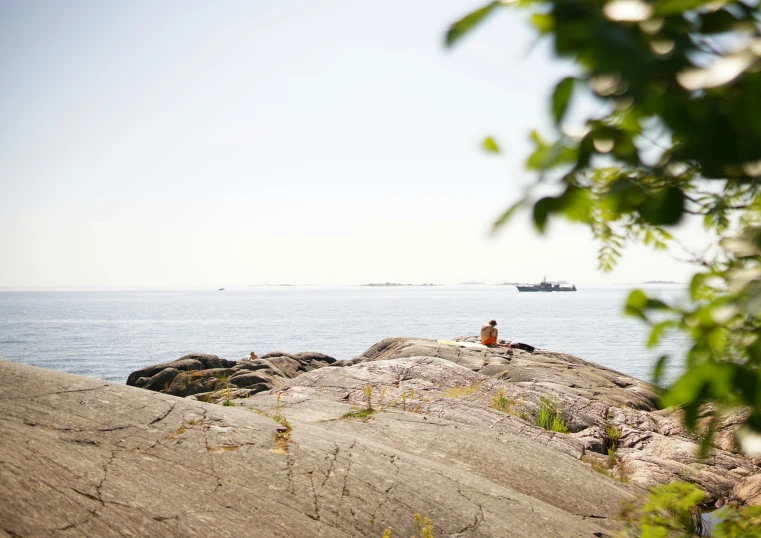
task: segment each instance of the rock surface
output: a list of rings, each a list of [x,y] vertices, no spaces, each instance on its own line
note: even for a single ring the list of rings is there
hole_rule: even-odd
[[[674,410],[655,410],[656,389],[645,383],[566,354],[486,348],[462,338],[460,343],[415,339],[385,339],[354,360],[332,363],[313,354],[272,354],[231,365],[211,362],[200,369],[187,362],[143,369],[131,383],[159,386],[158,374],[171,368],[172,385],[184,374],[215,381],[241,379],[225,389],[236,406],[225,407],[198,401],[200,393],[184,398],[0,361],[0,429],[0,535],[19,536],[380,536],[390,527],[395,538],[412,535],[415,512],[432,518],[434,537],[514,536],[523,537],[612,536],[622,526],[618,518],[621,504],[645,493],[644,486],[677,479],[697,482],[714,499],[760,503],[761,470],[755,461],[717,447],[705,463],[695,460],[696,440],[685,433]],[[534,423],[543,406],[558,410],[570,433],[549,432]],[[248,388],[268,384],[274,388],[253,393]]]
[[[499,381],[499,385],[486,385],[492,393],[501,388],[506,397],[518,403],[509,419],[522,435],[534,436],[544,431],[532,424],[541,408],[543,400],[553,402],[569,429],[569,435],[555,434],[551,442],[557,450],[586,461],[598,468],[604,465],[611,468],[600,470],[644,488],[679,480],[693,482],[707,492],[706,502],[727,501],[761,504],[754,493],[747,477],[761,473],[760,461],[738,455],[733,432],[746,411],[738,411],[721,421],[711,455],[702,462],[696,457],[700,441],[682,426],[681,413],[672,409],[656,410],[657,389],[648,383],[567,354],[540,350],[529,353],[520,350],[476,345],[476,337],[458,337],[450,344],[424,339],[392,338],[380,342],[352,361],[355,365],[413,357],[442,358]],[[476,405],[482,407],[488,396],[483,395]],[[743,480],[747,487],[734,489]]]
[[[231,361],[208,354],[194,354],[186,355],[172,362],[149,366],[129,374],[127,385],[135,386],[176,396],[185,397],[191,396],[209,402],[218,402],[231,396],[244,397],[277,387],[286,380],[308,371],[335,363],[336,359],[317,352],[306,352],[291,354],[276,351],[252,360]]]

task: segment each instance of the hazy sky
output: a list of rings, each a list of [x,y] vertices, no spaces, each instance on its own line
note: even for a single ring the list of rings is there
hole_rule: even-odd
[[[0,5],[0,178],[0,286],[213,285],[276,283],[351,284],[382,281],[453,283],[470,280],[536,280],[542,276],[578,282],[638,282],[649,279],[684,280],[691,268],[670,258],[640,249],[627,251],[621,267],[608,276],[596,271],[596,248],[585,228],[555,225],[547,238],[536,237],[524,214],[498,236],[489,237],[490,223],[532,178],[523,168],[529,129],[547,126],[547,104],[553,83],[570,68],[551,61],[545,44],[538,45],[521,15],[505,9],[451,52],[443,48],[443,32],[452,21],[481,4],[470,0],[384,1],[133,1],[129,2],[4,0]],[[485,135],[496,135],[507,152],[500,158],[482,153],[478,144]],[[690,230],[684,241],[698,244],[701,235]]]

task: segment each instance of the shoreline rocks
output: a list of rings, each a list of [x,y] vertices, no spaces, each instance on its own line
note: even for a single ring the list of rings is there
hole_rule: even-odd
[[[227,361],[212,355],[193,355],[133,372],[126,386],[0,361],[0,428],[0,481],[0,535],[39,536],[190,536],[235,535],[310,537],[381,536],[388,527],[396,537],[413,535],[413,513],[429,516],[436,536],[516,536],[524,537],[613,536],[621,528],[620,507],[641,497],[650,485],[677,480],[692,481],[708,492],[708,502],[761,503],[761,462],[739,455],[731,437],[736,417],[727,417],[709,459],[697,461],[698,438],[683,429],[678,410],[657,408],[657,387],[563,353],[483,347],[468,336],[451,341],[401,338],[385,339],[350,361],[338,361],[317,353],[269,353],[255,360]],[[539,426],[547,413],[554,416],[556,431]]]
[[[435,412],[443,390],[463,382],[466,370],[478,375],[478,397],[446,402],[448,411],[461,407],[459,421],[468,422],[488,408],[498,392],[510,408],[499,418],[502,426],[510,425],[513,434],[536,440],[547,437],[547,443],[556,450],[584,462],[603,473],[643,488],[678,480],[694,482],[707,492],[706,503],[734,501],[747,502],[761,496],[761,490],[749,486],[761,470],[761,462],[739,455],[732,428],[744,411],[739,411],[723,420],[709,458],[701,462],[697,457],[699,439],[682,426],[680,413],[672,409],[658,410],[658,387],[616,371],[567,354],[545,350],[526,351],[481,345],[476,336],[461,336],[450,341],[409,338],[388,338],[372,346],[361,355],[349,361],[338,361],[317,353],[290,354],[279,352],[268,353],[257,360],[234,363],[227,369],[188,370],[175,375],[173,363],[148,367],[144,371],[153,374],[143,387],[158,387],[162,376],[174,376],[173,383],[160,392],[218,403],[223,400],[256,408],[257,402],[272,400],[271,396],[256,394],[275,390],[284,402],[293,391],[301,393],[303,385],[316,377],[324,384],[310,400],[330,398],[330,389],[341,376],[361,372],[366,385],[377,394],[383,393],[398,404],[404,393],[394,386],[380,382],[379,369],[409,362],[410,371],[423,371],[419,361],[428,358],[456,365],[461,369],[452,380],[438,380],[433,387],[412,385],[411,391],[424,400],[404,397],[423,412]],[[540,413],[555,412],[568,433],[547,432],[535,424]],[[355,386],[353,393],[333,396],[361,407],[362,398]],[[174,362],[184,366],[192,356],[186,356]],[[208,356],[207,363],[215,367],[215,356]],[[320,368],[320,374],[305,375]],[[426,368],[435,369],[433,362]]]
[[[149,366],[131,373],[126,384],[179,397],[194,397],[204,401],[215,402],[223,398],[229,399],[232,391],[235,398],[245,397],[274,388],[286,380],[311,370],[336,363],[336,359],[317,352],[304,352],[293,354],[276,351],[255,359],[246,359],[239,361],[226,360],[210,354],[192,354],[186,355],[172,362]]]

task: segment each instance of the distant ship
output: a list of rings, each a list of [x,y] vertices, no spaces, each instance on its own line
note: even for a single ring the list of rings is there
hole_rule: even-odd
[[[223,291],[226,289],[224,288],[219,288],[218,291]]]
[[[537,284],[523,285],[515,285],[520,292],[547,292],[560,291],[565,292],[576,291],[576,287],[573,283],[571,286],[560,286],[560,283],[554,284],[546,281],[546,277],[544,277],[541,283]]]

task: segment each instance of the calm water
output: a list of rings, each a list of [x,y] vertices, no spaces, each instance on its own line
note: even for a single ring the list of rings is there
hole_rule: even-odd
[[[253,350],[260,354],[275,350],[290,352],[319,351],[342,360],[352,358],[382,339],[396,335],[443,339],[477,333],[482,323],[493,317],[499,321],[500,337],[525,342],[538,347],[570,353],[642,379],[649,379],[653,362],[662,352],[683,353],[687,346],[686,338],[672,336],[658,351],[644,348],[647,331],[644,323],[620,315],[626,290],[612,288],[582,289],[574,293],[521,293],[509,286],[455,286],[423,288],[307,287],[258,287],[221,291],[0,291],[0,357],[46,368],[123,382],[131,371],[149,364],[170,361],[190,352],[212,353],[228,359],[240,359]],[[658,295],[667,300],[683,296],[684,290],[658,290]],[[671,377],[678,373],[678,359],[669,373]]]

